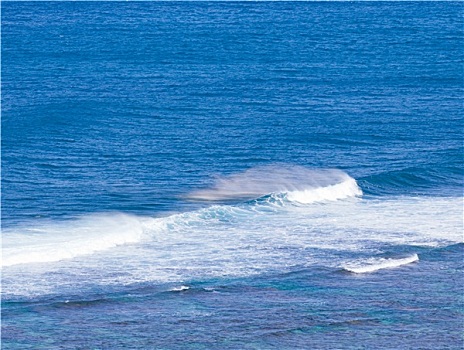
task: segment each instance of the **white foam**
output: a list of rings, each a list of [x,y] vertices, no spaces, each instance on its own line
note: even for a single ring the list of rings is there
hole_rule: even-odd
[[[347,261],[360,254],[372,256],[385,253],[384,249],[394,252],[396,246],[443,246],[462,242],[462,198],[410,197],[330,201],[321,205],[291,205],[264,210],[265,206],[250,203],[237,205],[214,205],[200,210],[171,215],[160,218],[151,218],[118,214],[98,215],[62,223],[32,224],[27,228],[13,228],[4,232],[4,261],[7,265],[2,272],[2,295],[33,295],[57,292],[64,294],[97,286],[118,286],[135,283],[158,282],[180,286],[189,281],[209,278],[250,276],[276,270],[283,272],[298,266],[325,266],[333,268],[344,266],[361,269],[389,266],[406,263],[401,260],[396,261],[375,259],[371,262],[359,261],[353,265]],[[62,262],[42,264],[32,262],[58,261]]]
[[[419,260],[418,254],[414,254],[408,257],[395,259],[391,258],[371,258],[371,259],[353,262],[342,267],[347,271],[360,274],[365,273],[369,273],[384,269],[394,268],[415,262]]]
[[[4,231],[2,239],[2,266],[10,266],[19,264],[53,262],[90,254],[124,244],[139,242],[143,234],[141,222],[137,217],[124,214],[113,214],[89,215],[76,220],[43,224],[33,227],[22,227]]]
[[[335,201],[348,198],[362,195],[362,191],[358,186],[355,180],[349,177],[348,179],[340,183],[323,187],[308,189],[301,191],[292,191],[287,193],[287,198],[289,201],[296,202],[304,204],[308,204],[317,202],[330,201]]]
[[[185,291],[190,289],[190,287],[183,285],[179,286],[181,287],[175,287],[169,290],[175,292]]]

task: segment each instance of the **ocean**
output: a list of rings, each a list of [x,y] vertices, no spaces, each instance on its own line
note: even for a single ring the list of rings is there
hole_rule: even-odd
[[[462,2],[116,2],[6,1],[1,3],[2,79],[1,113],[2,219],[1,349],[464,349],[464,316],[463,163],[464,22]]]

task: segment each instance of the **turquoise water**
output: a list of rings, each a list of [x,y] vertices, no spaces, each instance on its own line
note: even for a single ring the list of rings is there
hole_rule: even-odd
[[[463,4],[458,2],[252,2],[2,2],[2,349],[462,349],[464,275],[463,271]]]

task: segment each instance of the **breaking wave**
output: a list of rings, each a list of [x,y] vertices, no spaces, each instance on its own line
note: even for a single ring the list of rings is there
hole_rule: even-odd
[[[250,169],[243,172],[225,177],[217,177],[213,185],[209,188],[191,192],[187,197],[194,200],[213,201],[248,200],[255,199],[269,195],[279,195],[289,201],[305,204],[323,201],[333,201],[363,195],[361,190],[354,179],[344,172],[336,169],[310,169],[299,166],[264,166]]]
[[[275,267],[316,264],[338,268],[357,273],[371,272],[412,262],[417,256],[399,259],[378,258],[350,263],[350,252],[372,252],[385,245],[404,245],[436,247],[462,242],[462,198],[408,197],[356,200],[341,200],[362,194],[356,181],[343,172],[336,170],[312,170],[299,167],[276,168],[262,167],[220,179],[209,189],[194,192],[193,196],[215,200],[222,198],[238,198],[255,190],[253,195],[256,199],[234,203],[213,203],[205,208],[158,217],[113,213],[88,215],[77,219],[62,221],[33,221],[21,226],[3,229],[3,254],[2,263],[4,267],[26,264],[50,263],[72,259],[86,275],[89,269],[103,283],[115,283],[114,274],[125,275],[121,279],[128,283],[146,280],[185,281],[195,276],[244,275],[266,271]],[[36,267],[45,271],[58,268],[58,264],[49,264]],[[11,287],[22,293],[21,276]],[[13,276],[24,269],[12,267],[5,270]],[[39,273],[36,279],[32,276],[30,286],[38,285]],[[260,175],[264,180],[259,182]]]
[[[89,215],[78,219],[60,222],[40,223],[31,227],[20,227],[4,231],[2,266],[10,266],[19,264],[53,262],[69,259],[102,251],[121,245],[135,243],[161,232],[185,230],[192,227],[201,227],[221,223],[237,223],[256,212],[256,207],[271,203],[270,198],[266,200],[244,203],[240,206],[234,205],[217,205],[191,212],[176,214],[163,218],[151,218],[118,213]],[[250,169],[242,173],[218,179],[212,188],[190,193],[189,198],[213,201],[219,200],[255,198],[272,196],[273,201],[308,204],[323,201],[332,201],[362,195],[361,191],[354,180],[342,171],[332,169],[317,170],[294,166],[279,167],[270,166]]]

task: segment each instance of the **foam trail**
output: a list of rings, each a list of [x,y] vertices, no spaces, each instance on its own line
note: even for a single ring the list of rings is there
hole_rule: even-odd
[[[335,169],[309,169],[301,166],[277,165],[252,168],[244,172],[224,177],[218,177],[211,188],[192,192],[187,197],[191,199],[211,201],[226,200],[239,200],[254,199],[273,194],[282,194],[290,201],[306,204],[318,201],[336,200],[363,195],[355,180],[342,171]]]
[[[344,270],[358,274],[374,272],[382,269],[393,268],[419,261],[419,258],[417,254],[413,254],[413,255],[405,258],[395,259],[388,259],[384,258],[376,259],[370,259],[370,260],[353,263],[349,265],[343,266]]]
[[[2,253],[2,266],[8,266],[31,263],[54,262],[94,253],[127,243],[136,243],[142,239],[143,230],[141,221],[136,217],[124,214],[102,214],[88,216],[77,220],[55,223],[43,224],[32,228],[25,227],[3,232],[2,242],[3,246]]]

